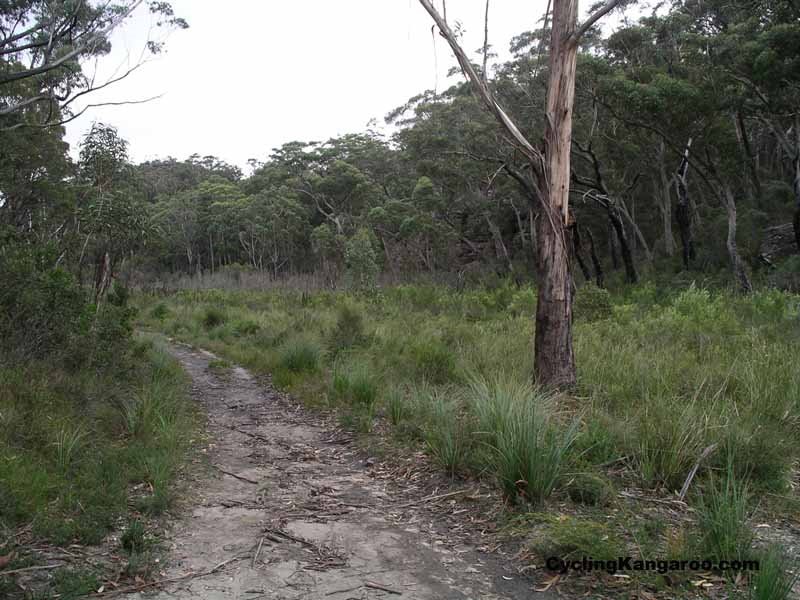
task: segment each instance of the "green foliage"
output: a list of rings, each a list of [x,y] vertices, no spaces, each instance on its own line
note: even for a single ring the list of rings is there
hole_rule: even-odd
[[[336,324],[330,336],[330,348],[334,355],[350,348],[364,342],[366,338],[364,330],[363,309],[354,303],[350,302],[343,302],[338,309]]]
[[[130,553],[143,550],[146,542],[145,537],[146,530],[144,525],[140,520],[136,519],[129,522],[125,529],[120,537],[120,543],[123,549]]]
[[[345,248],[345,255],[346,273],[349,286],[356,291],[365,292],[371,292],[376,289],[379,270],[377,259],[377,254],[374,248],[372,236],[369,230],[361,228],[347,241]]]
[[[466,463],[472,441],[469,425],[456,400],[449,397],[446,390],[431,388],[424,386],[415,390],[413,404],[421,409],[425,419],[422,428],[423,439],[429,453],[440,466],[449,472],[451,476],[455,475]]]
[[[597,560],[612,560],[625,555],[623,543],[618,534],[608,525],[597,521],[568,516],[561,517],[546,517],[544,528],[537,537],[540,541],[535,543],[534,548],[541,557],[556,557],[566,560],[574,560],[585,557]]]
[[[698,525],[700,532],[699,546],[705,555],[716,560],[744,560],[752,557],[751,549],[753,534],[748,522],[752,514],[751,492],[747,483],[736,479],[731,463],[721,482],[716,476],[709,479],[707,487],[703,490],[697,507]]]
[[[357,363],[349,366],[336,365],[333,373],[331,387],[331,398],[336,402],[342,402],[372,411],[378,396],[379,389],[377,380],[368,366],[362,363]]]
[[[88,570],[82,569],[60,568],[53,573],[53,586],[59,597],[68,600],[73,600],[77,598],[85,596],[97,590],[100,586],[98,579],[96,574]]]
[[[224,311],[214,306],[211,306],[206,308],[201,318],[202,325],[209,330],[218,327],[227,321],[227,316]]]
[[[280,350],[280,365],[284,368],[293,373],[313,372],[318,369],[322,356],[322,350],[317,342],[309,338],[300,337],[292,339],[283,345]]]
[[[164,302],[160,302],[154,306],[150,312],[150,316],[154,319],[162,323],[170,314],[169,308],[167,306]]]
[[[583,321],[592,322],[604,319],[610,318],[612,314],[612,307],[610,294],[606,289],[600,288],[590,282],[580,287],[575,298],[574,306],[573,310],[575,319]]]
[[[570,498],[575,502],[593,506],[602,505],[606,505],[613,499],[615,492],[613,487],[605,477],[592,473],[576,473],[570,480],[567,487],[567,491]]]
[[[414,344],[409,350],[414,367],[414,371],[418,379],[433,384],[440,384],[447,383],[456,379],[456,361],[453,352],[442,341],[434,339],[427,339]]]
[[[146,482],[155,489],[153,495],[163,508],[169,504],[176,464],[181,462],[194,425],[185,386],[185,375],[164,349],[148,343],[135,350],[142,362],[138,365],[127,365],[127,371],[106,373],[84,368],[76,372],[34,361],[23,367],[1,367],[0,373],[0,449],[7,460],[0,461],[0,526],[11,528],[32,522],[36,535],[56,543],[78,542],[98,544],[128,507],[128,492],[132,484]]]
[[[752,576],[748,599],[753,600],[787,600],[792,597],[793,588],[800,576],[796,570],[797,563],[789,558],[787,549],[776,545],[772,545],[755,556],[759,563],[759,570]]]
[[[502,377],[489,381],[482,379],[473,381],[470,386],[470,405],[478,423],[477,427],[490,451],[492,464],[504,491],[510,500],[514,501],[518,494],[522,494],[533,503],[548,498],[564,477],[570,451],[578,432],[577,421],[564,427],[554,418],[551,398],[524,384]]]

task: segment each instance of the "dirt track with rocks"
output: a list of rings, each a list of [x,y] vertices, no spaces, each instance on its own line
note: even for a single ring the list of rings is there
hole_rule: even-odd
[[[237,366],[227,376],[208,369],[215,355],[176,344],[170,349],[192,378],[192,395],[207,413],[208,467],[189,481],[183,511],[166,539],[170,552],[158,586],[121,596],[126,598],[217,599],[323,599],[336,600],[380,598],[438,599],[469,599],[530,598],[534,593],[530,583],[494,556],[480,552],[458,535],[451,539],[423,508],[429,498],[399,497],[388,481],[370,476],[371,462],[321,419]]]

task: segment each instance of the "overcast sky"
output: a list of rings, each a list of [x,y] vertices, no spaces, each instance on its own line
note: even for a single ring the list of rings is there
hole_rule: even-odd
[[[245,168],[248,158],[266,159],[272,148],[293,140],[325,140],[341,134],[364,131],[372,117],[382,126],[384,115],[424,89],[447,87],[446,71],[456,64],[444,39],[431,35],[432,20],[416,0],[171,0],[176,14],[189,21],[189,29],[172,33],[167,39],[166,51],[122,81],[88,98],[91,103],[141,99],[163,94],[161,98],[145,104],[94,108],[68,125],[67,138],[73,149],[94,120],[114,125],[129,142],[131,158],[136,162],[170,156],[183,159],[194,153],[212,154]],[[518,33],[536,28],[547,3],[543,0],[495,0],[490,4],[489,41],[501,57],[506,57],[509,40]],[[98,81],[137,60],[148,37],[164,36],[151,30],[154,19],[142,9],[113,36],[114,51],[97,64]],[[469,53],[482,46],[484,0],[448,0],[448,22],[460,21],[465,30],[463,45]]]

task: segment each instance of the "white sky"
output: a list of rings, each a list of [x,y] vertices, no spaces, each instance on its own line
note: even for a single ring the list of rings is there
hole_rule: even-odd
[[[383,127],[383,116],[410,97],[438,84],[439,91],[449,86],[445,73],[456,64],[445,41],[437,34],[435,55],[431,30],[432,20],[416,0],[171,0],[176,14],[187,19],[191,28],[170,34],[165,51],[125,80],[86,98],[91,103],[141,99],[163,94],[161,98],[145,104],[94,108],[68,125],[67,138],[75,155],[78,142],[94,120],[114,125],[129,142],[133,162],[173,156],[181,160],[194,153],[211,154],[244,168],[248,158],[266,159],[272,149],[292,140],[324,140],[341,134],[364,131],[372,117]],[[493,0],[490,5],[489,42],[503,59],[511,37],[523,31],[537,28],[547,0]],[[153,19],[142,9],[112,37],[114,51],[98,63],[98,73],[106,77],[130,59],[135,62],[147,38]],[[484,0],[448,0],[448,22],[460,21],[465,29],[463,46],[469,53],[482,47]]]

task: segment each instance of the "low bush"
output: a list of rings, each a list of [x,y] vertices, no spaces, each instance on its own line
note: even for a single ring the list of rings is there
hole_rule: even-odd
[[[295,373],[312,372],[317,370],[320,364],[322,351],[318,343],[308,338],[294,338],[283,345],[279,351],[280,359],[280,365],[290,372]]]

